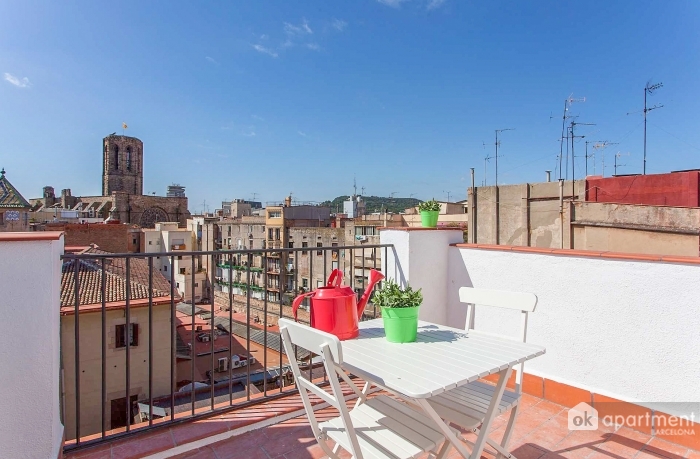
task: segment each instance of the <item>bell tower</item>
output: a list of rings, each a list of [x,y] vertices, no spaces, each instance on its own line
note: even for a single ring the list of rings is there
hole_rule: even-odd
[[[102,188],[103,196],[109,196],[115,191],[120,191],[132,195],[143,195],[143,145],[142,141],[134,137],[113,134],[103,138],[103,181]]]

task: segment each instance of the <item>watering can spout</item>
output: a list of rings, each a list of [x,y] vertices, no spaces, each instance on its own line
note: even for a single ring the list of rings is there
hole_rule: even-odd
[[[374,286],[386,276],[381,273],[373,268],[370,272],[368,285],[365,291],[359,301],[357,306],[358,318],[361,318],[366,305],[372,293]]]

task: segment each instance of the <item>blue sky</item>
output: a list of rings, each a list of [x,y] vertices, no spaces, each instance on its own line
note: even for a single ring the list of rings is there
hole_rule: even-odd
[[[501,135],[499,184],[544,180],[544,169],[555,169],[564,100],[571,94],[587,100],[571,106],[577,122],[597,125],[577,127],[576,153],[583,152],[585,140],[620,142],[605,150],[606,175],[611,174],[614,153],[622,152],[620,173],[642,172],[642,114],[626,115],[643,107],[643,88],[647,81],[665,83],[649,103],[665,105],[648,116],[648,173],[700,167],[700,85],[700,1],[472,2],[453,0],[183,2],[179,1],[69,2],[4,0],[0,7],[0,161],[12,183],[28,198],[40,196],[43,185],[72,189],[76,195],[101,194],[101,138],[128,123],[127,134],[143,139],[145,156],[144,191],[162,194],[169,183],[186,185],[192,211],[201,211],[205,199],[211,211],[224,199],[253,197],[263,201],[280,200],[291,191],[296,199],[317,201],[352,192],[353,175],[367,195],[387,195],[463,199],[472,166],[478,183],[484,180],[484,156],[493,155],[494,129],[516,128]],[[485,177],[491,185],[495,179],[493,159]],[[577,177],[584,171],[583,158],[577,158]],[[600,173],[600,154],[595,169]]]

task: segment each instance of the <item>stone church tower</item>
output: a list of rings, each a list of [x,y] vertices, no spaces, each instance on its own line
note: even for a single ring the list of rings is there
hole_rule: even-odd
[[[130,195],[143,195],[143,142],[137,138],[112,134],[103,139],[103,183],[102,190],[103,196],[111,196],[114,191],[124,192]]]

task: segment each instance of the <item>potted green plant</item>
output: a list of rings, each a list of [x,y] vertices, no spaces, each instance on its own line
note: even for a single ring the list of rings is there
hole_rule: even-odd
[[[386,339],[391,342],[400,343],[412,342],[416,341],[418,316],[419,308],[423,299],[421,289],[414,290],[407,284],[405,288],[401,288],[394,280],[387,280],[384,284],[382,288],[374,293],[373,303],[381,308],[381,313],[385,330]]]
[[[431,228],[437,227],[438,216],[441,208],[440,203],[435,200],[436,199],[432,199],[428,201],[421,202],[418,207],[420,212],[421,217],[421,221],[422,227]]]

